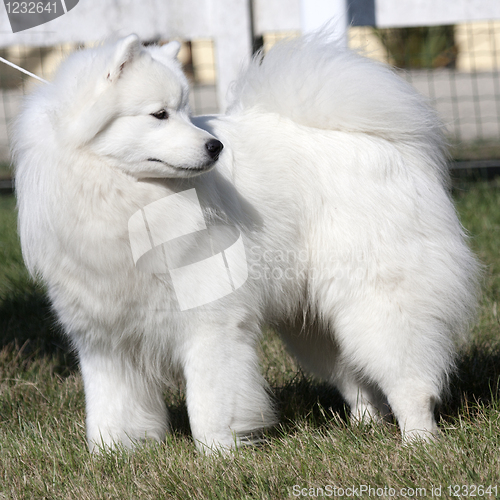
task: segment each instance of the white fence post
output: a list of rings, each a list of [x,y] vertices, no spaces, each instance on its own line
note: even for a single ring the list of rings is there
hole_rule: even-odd
[[[250,6],[247,0],[233,0],[230,10],[224,1],[213,2],[213,33],[215,49],[215,57],[217,80],[217,96],[220,111],[224,111],[228,103],[228,94],[231,83],[236,80],[239,73],[249,62],[252,52],[252,39],[250,15]]]
[[[347,0],[300,0],[301,20],[301,28],[304,33],[314,31],[322,27],[328,20],[332,23],[331,27],[332,31],[332,37],[347,46],[347,31],[349,23],[349,18]]]

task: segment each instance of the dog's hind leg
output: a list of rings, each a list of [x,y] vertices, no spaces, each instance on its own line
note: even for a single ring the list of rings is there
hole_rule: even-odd
[[[150,380],[129,360],[122,354],[79,350],[80,364],[84,383],[87,417],[87,437],[90,450],[97,451],[103,447],[112,447],[118,444],[133,448],[134,443],[149,439],[160,441],[164,439],[168,425],[168,417],[161,387]]]
[[[432,441],[439,434],[439,430],[434,415],[435,406],[440,397],[430,388],[419,384],[419,381],[401,380],[388,391],[388,400],[394,415],[398,422],[404,442],[421,441]]]
[[[198,449],[203,452],[223,451],[240,445],[249,444],[258,441],[260,430],[275,423],[275,415],[272,409],[264,380],[259,371],[259,362],[256,350],[256,344],[260,334],[257,325],[235,322],[224,322],[198,327],[186,347],[183,365],[186,384],[187,404],[192,435]]]
[[[334,384],[341,393],[350,408],[350,416],[352,421],[362,423],[366,423],[372,421],[379,422],[389,418],[390,414],[389,406],[386,399],[380,390],[376,386],[365,381],[361,381],[348,367],[344,366],[339,366],[333,378]],[[342,363],[337,364],[342,365]]]
[[[399,424],[404,440],[408,441],[419,438],[430,440],[438,431],[434,415],[435,403],[439,401],[442,388],[448,372],[452,366],[454,349],[449,334],[445,332],[446,325],[424,312],[418,315],[411,308],[406,309],[400,295],[394,297],[384,296],[379,292],[366,300],[354,301],[350,297],[350,303],[342,309],[337,309],[336,321],[336,333],[343,362],[359,375],[362,380],[369,380],[385,396],[393,414]]]
[[[309,325],[298,322],[292,325],[290,324],[280,330],[280,334],[288,349],[296,358],[303,369],[325,381],[329,382],[338,389],[349,406],[351,418],[357,422],[374,420],[378,421],[387,416],[389,411],[386,400],[377,388],[359,379],[354,372],[343,362],[339,347],[331,334],[320,329],[317,324]]]

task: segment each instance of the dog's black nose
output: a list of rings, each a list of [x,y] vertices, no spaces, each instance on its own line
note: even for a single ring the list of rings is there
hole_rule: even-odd
[[[205,145],[207,151],[212,160],[214,160],[214,161],[218,159],[219,155],[223,148],[223,145],[219,140],[215,139],[210,139]]]

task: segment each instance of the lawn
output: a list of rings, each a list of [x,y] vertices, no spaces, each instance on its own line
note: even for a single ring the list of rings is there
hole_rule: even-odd
[[[500,201],[500,182],[465,184],[454,192],[462,221],[470,233],[472,245],[485,265],[484,294],[478,323],[473,332],[473,339],[460,356],[458,374],[451,380],[451,392],[438,414],[442,437],[437,443],[403,446],[396,426],[351,425],[345,416],[346,409],[336,391],[303,375],[271,331],[264,333],[262,368],[273,389],[281,417],[281,425],[266,432],[266,443],[258,448],[241,449],[227,456],[204,457],[197,453],[191,440],[182,390],[166,394],[172,417],[173,432],[164,444],[143,446],[133,453],[121,450],[91,457],[86,448],[84,402],[82,383],[75,360],[59,332],[41,289],[30,281],[23,265],[15,229],[14,198],[10,195],[0,196],[0,499],[173,499],[306,498],[329,497],[358,498],[434,498],[500,497]]]

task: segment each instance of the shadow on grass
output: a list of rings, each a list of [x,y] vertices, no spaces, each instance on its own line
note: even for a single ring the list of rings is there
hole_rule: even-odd
[[[291,434],[306,420],[310,429],[319,429],[332,424],[334,414],[347,423],[348,419],[348,408],[345,404],[339,392],[333,387],[328,384],[316,381],[299,372],[295,377],[283,386],[272,388],[271,397],[275,404],[278,416],[277,426],[266,429],[266,436],[271,437],[279,436],[284,433]],[[183,438],[191,438],[191,433],[184,391],[180,390],[176,392],[170,392],[167,397],[170,418],[171,430],[173,434]]]
[[[2,298],[0,305],[0,349],[6,348],[19,351],[20,368],[28,366],[34,358],[49,356],[54,362],[54,371],[60,376],[65,377],[77,370],[77,361],[60,329],[43,290],[36,285],[24,283],[20,285],[12,284]],[[446,421],[454,420],[466,404],[474,406],[480,403],[486,406],[500,398],[500,350],[498,345],[487,342],[473,342],[458,360],[458,371],[451,377],[450,392],[443,404],[438,410],[440,417]],[[348,408],[337,390],[329,385],[310,378],[299,372],[290,381],[281,386],[273,388],[272,392],[278,410],[280,429],[293,433],[298,422],[307,421],[310,428],[320,428],[333,422],[333,413],[342,420],[347,421]],[[173,433],[183,436],[190,436],[189,422],[183,390],[169,393],[168,400]],[[274,435],[274,430],[269,430],[270,435]]]
[[[298,425],[306,420],[310,428],[317,429],[332,424],[334,414],[338,415],[342,421],[347,422],[348,409],[339,393],[336,389],[325,383],[318,382],[298,373],[295,378],[285,385],[273,388],[271,392],[271,398],[275,404],[278,416],[277,427],[266,429],[267,437],[279,436],[283,433],[292,433],[297,429]],[[170,418],[171,432],[180,437],[191,438],[190,427],[184,392],[180,391],[168,393],[167,402]]]
[[[0,350],[5,348],[19,351],[18,359],[22,359],[21,367],[29,364],[34,358],[49,357],[53,359],[55,373],[63,377],[67,376],[77,369],[76,357],[72,352],[68,342],[64,336],[42,288],[31,282],[21,284],[11,283],[1,298],[0,307]]]
[[[451,378],[449,395],[444,399],[443,404],[439,410],[442,418],[447,421],[456,418],[465,405],[472,407],[477,407],[481,405],[488,406],[500,400],[500,345],[486,341],[484,342],[473,342],[459,358],[457,364],[457,370]]]
[[[482,407],[497,406],[500,399],[500,345],[489,342],[473,342],[460,356],[457,362],[457,370],[450,378],[449,392],[444,398],[443,402],[436,410],[437,418],[449,422],[454,421],[463,411],[465,406],[469,414],[473,413],[475,408],[480,412]],[[307,420],[309,427],[314,428],[320,428],[326,425],[332,425],[334,413],[341,421],[348,422],[349,408],[338,391],[328,384],[306,377],[302,373],[298,373],[295,378],[285,385],[274,390],[281,412],[281,418],[280,427],[291,433],[295,428],[297,421]]]
[[[331,423],[333,414],[337,415],[346,422],[348,418],[348,408],[339,392],[331,385],[306,376],[302,372],[298,372],[294,378],[283,386],[274,388],[273,392],[277,403],[280,420],[280,427],[292,432],[296,427],[296,422],[306,420],[312,428],[319,428]]]
[[[468,416],[473,415],[475,411],[481,412],[484,407],[497,407],[500,400],[500,347],[498,343],[474,341],[461,354],[457,361],[457,369],[450,378],[449,391],[436,411],[436,418],[452,424],[467,407]],[[328,384],[310,378],[299,372],[290,382],[273,390],[280,412],[279,430],[269,430],[269,436],[278,435],[283,431],[290,433],[296,429],[297,423],[306,420],[309,427],[319,429],[326,426],[337,425],[340,420],[348,424],[349,408],[338,391]]]

